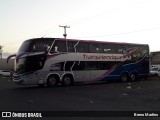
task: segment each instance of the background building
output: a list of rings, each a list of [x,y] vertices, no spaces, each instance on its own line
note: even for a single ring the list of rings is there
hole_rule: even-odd
[[[160,51],[156,52],[151,52],[150,55],[151,64],[153,65],[160,64]]]

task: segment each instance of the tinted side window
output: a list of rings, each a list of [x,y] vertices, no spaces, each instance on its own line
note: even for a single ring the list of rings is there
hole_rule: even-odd
[[[67,62],[66,62],[65,66],[65,70],[68,71],[70,71],[72,66],[73,66],[74,61],[73,63],[73,61],[69,61]]]
[[[64,41],[60,41],[56,40],[53,46],[52,45],[51,53],[64,52],[66,52],[66,42]]]
[[[73,41],[68,41],[68,52],[75,52],[75,47],[73,46],[77,43]]]
[[[87,42],[79,42],[79,43],[76,47],[76,52],[84,53],[88,53],[89,52],[88,47],[89,49],[88,44]]]
[[[132,62],[138,61],[139,60],[143,58],[144,56],[149,54],[149,50],[147,46],[139,45],[135,45],[135,47],[134,45],[132,49],[135,49],[133,53],[131,54]]]
[[[87,66],[87,69],[92,70],[98,70],[99,69],[98,66],[98,62],[94,61],[90,62],[92,61],[88,61],[86,62]]]
[[[122,45],[117,45],[117,52],[118,54],[122,54],[126,52],[128,48],[128,46]]]
[[[116,53],[116,45],[108,44],[104,44],[102,48],[102,52],[105,53]]]
[[[75,64],[73,61],[71,62],[72,61],[66,63],[66,69],[64,70],[71,70],[69,69],[73,66],[72,70],[74,71],[79,70],[108,70],[115,66],[116,65],[117,65],[121,62],[113,61],[112,62],[106,61],[108,62],[102,61],[83,61],[79,62],[81,61],[76,61]],[[74,67],[73,65],[74,64]]]
[[[73,70],[87,70],[86,67],[86,62],[83,61],[79,62],[81,61],[76,61],[74,65]]]
[[[99,69],[100,70],[107,70],[111,69],[114,65],[118,64],[120,62],[108,62],[110,61],[106,62],[102,61],[98,63]]]
[[[147,45],[145,46],[140,47],[142,48],[142,54],[144,55],[145,54],[149,54],[149,49]]]
[[[90,52],[93,53],[101,53],[102,52],[101,45],[98,43],[90,43],[89,48],[90,48]]]

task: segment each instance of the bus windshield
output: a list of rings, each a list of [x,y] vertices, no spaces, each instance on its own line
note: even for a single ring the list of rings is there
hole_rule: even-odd
[[[40,54],[40,55],[29,56],[22,58],[19,59],[19,61],[16,66],[16,71],[19,75],[20,74],[24,73],[38,70],[42,69],[46,59],[46,56],[44,54]]]
[[[40,38],[36,38],[38,39],[34,39],[28,40],[23,42],[19,50],[18,51],[18,55],[21,54],[28,52],[44,52],[51,47],[52,43],[53,43],[54,39],[48,38],[49,39]]]

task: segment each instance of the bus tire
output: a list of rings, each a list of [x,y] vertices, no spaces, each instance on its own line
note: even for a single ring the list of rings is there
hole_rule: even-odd
[[[135,73],[131,73],[130,77],[130,81],[134,82],[135,81],[137,80],[137,77]]]
[[[49,76],[47,80],[47,86],[49,87],[53,87],[58,85],[59,81],[58,77],[53,75],[51,76]]]
[[[121,81],[124,82],[128,81],[128,74],[126,73],[122,73],[121,76]]]
[[[69,86],[74,84],[73,76],[71,75],[65,75],[62,80],[61,84],[63,85],[61,86]]]

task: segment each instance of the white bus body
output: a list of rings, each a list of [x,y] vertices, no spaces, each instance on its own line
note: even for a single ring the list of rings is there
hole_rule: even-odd
[[[13,81],[16,83],[25,85],[46,84],[49,86],[55,86],[60,83],[63,85],[70,85],[75,83],[73,82],[91,82],[113,80],[120,80],[125,81],[129,80],[134,81],[140,78],[145,78],[149,76],[149,50],[148,45],[139,44],[117,43],[105,42],[93,41],[75,40],[71,40],[48,38],[38,38],[34,39],[28,40],[23,43],[16,56],[16,66],[15,72],[13,75]],[[69,51],[66,51],[66,47],[67,46]]]

